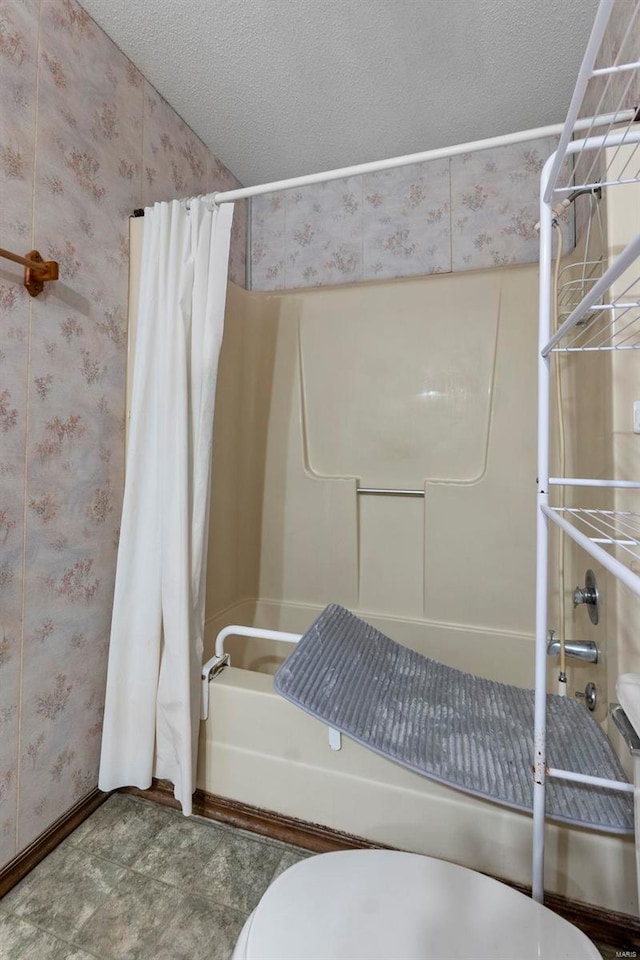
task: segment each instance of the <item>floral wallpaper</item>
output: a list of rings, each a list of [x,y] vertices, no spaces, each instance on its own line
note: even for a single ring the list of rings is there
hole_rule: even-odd
[[[538,238],[535,226],[538,219],[539,174],[545,161],[557,144],[554,137],[455,157],[254,198],[251,219],[251,287],[257,290],[273,290],[455,271],[536,261],[538,254]],[[572,245],[572,221],[565,223],[565,249]]]
[[[155,201],[234,187],[237,182],[74,0],[0,0],[0,245],[23,254],[33,248],[60,262],[60,280],[32,300],[22,286],[21,268],[0,259],[0,739],[0,867],[96,786],[115,562],[123,479],[124,396],[127,324],[128,220],[132,210]],[[246,212],[237,204],[231,258],[231,278],[244,285]]]

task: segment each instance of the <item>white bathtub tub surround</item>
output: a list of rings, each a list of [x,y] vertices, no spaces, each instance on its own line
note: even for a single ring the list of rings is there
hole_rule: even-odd
[[[530,634],[496,628],[489,629],[465,624],[388,615],[358,606],[349,607],[354,614],[403,645],[452,667],[468,670],[482,677],[531,688],[533,680],[532,648],[533,638]],[[232,667],[273,675],[292,651],[289,643],[274,638],[281,633],[299,639],[324,609],[325,604],[284,602],[276,600],[258,599],[242,601],[232,605],[207,621],[205,627],[205,656],[213,658],[215,654],[229,653]],[[273,634],[271,639],[260,639],[265,630]],[[216,642],[221,633],[225,636],[221,643]]]
[[[531,882],[531,816],[459,793],[388,761],[345,737],[340,751],[333,752],[327,745],[327,727],[275,694],[270,675],[291,651],[291,645],[232,636],[225,643],[233,664],[212,681],[210,717],[202,726],[197,786],[208,792],[403,849],[460,863],[475,870],[525,885]],[[548,823],[545,889],[572,899],[631,914],[637,913],[635,851],[632,839]],[[448,664],[530,687],[533,638],[510,634],[376,616],[361,610],[360,615],[404,643]],[[260,601],[238,604],[208,626],[207,650],[213,652],[214,635],[227,623],[262,623],[271,629],[302,633],[319,613],[319,608]]]
[[[126,785],[150,787],[153,775],[171,780],[186,815],[191,813],[195,779],[206,582],[206,565],[215,387],[224,319],[229,248],[233,206],[213,209],[206,201],[193,201],[189,213],[182,202],[157,204],[146,211],[129,440],[123,512],[116,576],[99,784],[106,791]]]
[[[208,608],[212,618],[228,607],[231,621],[272,628],[306,630],[312,617],[302,623],[285,622],[293,607],[323,606],[331,599],[371,620],[370,613],[389,620],[383,631],[416,651],[489,678],[533,687],[530,634],[533,626],[535,436],[536,274],[532,268],[499,269],[389,284],[356,284],[333,290],[292,291],[281,295],[246,294],[237,337],[229,346],[229,395],[235,399],[219,438],[231,472],[218,478],[212,537],[220,544],[220,530],[229,530],[224,547],[217,552]],[[339,753],[326,749],[325,727],[277,701],[267,678],[230,667],[216,680],[202,754],[201,787],[256,805],[398,846],[455,860],[526,884],[530,880],[531,818],[429,783],[347,741]],[[549,824],[545,888],[583,901],[635,913],[635,866],[633,843]],[[574,399],[569,415],[578,442],[568,445],[567,476],[587,478],[615,475],[603,471],[609,445],[591,423],[605,421],[609,382],[587,353],[565,395]],[[603,654],[595,665],[570,664],[568,698],[594,681],[601,693],[596,719],[602,722],[609,698],[606,672],[615,657],[617,633],[588,633]],[[582,582],[585,559],[572,541],[563,553],[567,583]],[[426,496],[358,496],[358,487],[423,488]],[[271,671],[280,651],[246,647],[247,663]],[[557,626],[564,592],[551,596],[546,630]],[[583,639],[581,609],[567,617],[568,638]],[[233,605],[260,597],[245,619]],[[452,423],[472,435],[470,442],[448,427]],[[549,549],[556,558],[554,525]]]
[[[273,679],[276,692],[321,721],[325,721],[369,749],[424,776],[515,809],[532,810],[533,720],[533,691],[491,681],[441,664],[398,644],[339,605],[331,604],[315,620]],[[547,712],[554,726],[549,734],[549,761],[578,771],[549,786],[546,813],[549,818],[599,830],[634,834],[632,798],[615,790],[629,785],[613,747],[591,715],[576,701],[557,696],[547,696]],[[595,773],[599,789],[584,789]]]

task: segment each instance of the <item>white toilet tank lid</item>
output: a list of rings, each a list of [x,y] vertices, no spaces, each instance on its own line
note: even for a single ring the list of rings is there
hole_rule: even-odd
[[[302,861],[281,874],[264,894],[247,928],[245,960],[460,960],[601,960],[601,955],[583,933],[556,914],[504,884],[463,867],[429,857],[393,851],[359,850],[322,854]]]

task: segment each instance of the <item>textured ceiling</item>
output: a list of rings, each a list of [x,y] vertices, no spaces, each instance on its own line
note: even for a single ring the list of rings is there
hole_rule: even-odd
[[[598,0],[82,0],[85,8],[203,140],[245,185],[418,151],[563,121],[596,9]]]

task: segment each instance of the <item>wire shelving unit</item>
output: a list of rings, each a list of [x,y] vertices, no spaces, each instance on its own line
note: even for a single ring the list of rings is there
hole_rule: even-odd
[[[561,354],[607,353],[640,349],[640,208],[637,235],[609,260],[587,257],[561,276],[558,303],[559,328],[553,331],[552,246],[553,222],[563,208],[562,200],[583,193],[596,194],[640,181],[640,0],[601,0],[559,144],[542,171],[540,211],[540,298],[538,388],[538,470],[535,723],[533,896],[543,900],[545,809],[545,784],[548,777],[571,779],[572,772],[548,768],[546,746],[546,654],[548,602],[549,526],[554,525],[640,598],[640,514],[624,510],[601,510],[589,505],[589,488],[640,489],[636,480],[549,477],[550,417],[553,364]],[[549,497],[553,486],[573,488],[572,502],[579,497],[584,506],[553,506]],[[596,776],[581,779],[595,786],[602,783]],[[585,130],[584,117],[593,117]],[[615,789],[630,789],[621,783]],[[567,183],[567,170],[573,170]]]

